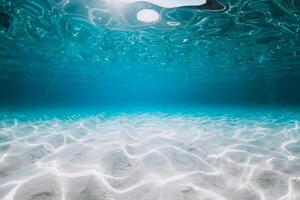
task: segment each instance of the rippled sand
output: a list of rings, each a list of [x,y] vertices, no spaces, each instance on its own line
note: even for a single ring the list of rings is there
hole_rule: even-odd
[[[300,200],[300,130],[299,121],[295,120],[286,121],[266,118],[256,119],[240,119],[236,117],[221,117],[151,114],[141,114],[139,115],[121,115],[113,117],[94,116],[90,117],[78,117],[74,116],[67,119],[19,120],[1,120],[0,128],[0,199],[7,200],[11,199],[22,200],[52,199],[77,200],[219,200],[223,199],[234,200],[253,200],[257,199],[272,200]]]

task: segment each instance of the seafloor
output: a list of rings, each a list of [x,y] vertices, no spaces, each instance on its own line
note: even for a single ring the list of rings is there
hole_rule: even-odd
[[[300,134],[299,115],[282,112],[277,114],[241,115],[214,115],[200,114],[196,115],[152,113],[140,114],[123,114],[111,116],[101,115],[91,115],[87,116],[73,115],[66,117],[45,117],[33,118],[22,115],[3,114],[0,122],[0,199],[5,200],[49,200],[76,200],[189,200],[300,200]]]

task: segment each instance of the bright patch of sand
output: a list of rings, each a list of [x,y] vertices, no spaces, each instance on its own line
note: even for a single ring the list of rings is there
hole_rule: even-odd
[[[120,115],[115,117],[107,118],[100,116],[80,118],[74,117],[67,119],[54,119],[22,122],[17,120],[1,122],[0,135],[0,199],[7,200],[57,199],[70,200],[212,200],[253,200],[257,199],[272,200],[300,200],[300,128],[297,121],[286,123],[274,120],[243,120],[235,118],[201,116],[197,117],[191,116],[152,114],[140,115]]]

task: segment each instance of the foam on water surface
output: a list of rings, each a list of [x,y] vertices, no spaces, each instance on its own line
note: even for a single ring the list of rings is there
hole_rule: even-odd
[[[6,200],[53,199],[81,199],[90,200],[94,199],[121,200],[145,199],[170,200],[213,200],[244,200],[248,199],[275,200],[298,200],[300,196],[300,127],[298,114],[280,113],[276,115],[263,114],[247,117],[241,116],[215,115],[201,114],[197,115],[179,114],[148,113],[143,114],[122,114],[108,117],[104,115],[82,116],[74,115],[63,118],[47,117],[33,118],[29,116],[3,115],[0,126],[0,199]]]
[[[128,3],[143,2],[148,2],[162,7],[169,8],[179,7],[188,6],[198,6],[202,5],[206,3],[206,0],[143,0],[145,1],[137,0],[118,0],[116,1]]]

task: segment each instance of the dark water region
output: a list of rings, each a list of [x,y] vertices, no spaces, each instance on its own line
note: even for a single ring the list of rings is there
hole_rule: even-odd
[[[245,1],[237,0],[211,0],[202,5],[193,5],[179,4],[174,7],[163,7],[152,2],[142,2],[136,1],[129,3],[124,0],[115,1],[93,0],[78,1],[74,0],[0,0],[0,105],[18,106],[23,104],[32,105],[73,105],[116,103],[158,104],[163,102],[167,104],[185,103],[214,104],[294,104],[300,103],[300,3],[294,0],[266,0],[262,1],[252,0]],[[159,15],[159,19],[151,23],[138,20],[139,10],[148,9]]]
[[[190,87],[182,86],[175,84],[172,86],[166,86],[164,82],[162,83],[155,81],[149,84],[139,83],[132,85],[113,85],[102,82],[92,84],[90,83],[73,82],[45,81],[32,81],[20,82],[16,81],[1,81],[1,89],[0,102],[3,107],[28,106],[41,107],[54,106],[64,106],[68,107],[73,106],[81,106],[81,107],[110,105],[123,106],[138,105],[136,106],[175,105],[195,104],[204,105],[229,105],[233,106],[246,105],[285,106],[297,106],[299,102],[299,80],[294,80],[284,81],[271,85],[264,82],[246,82],[204,83],[200,85],[194,85]]]

